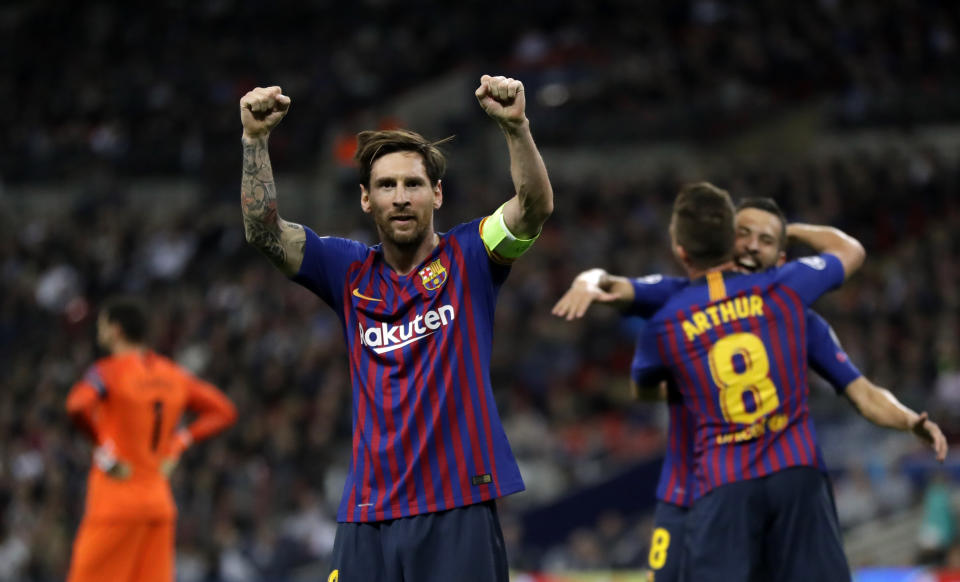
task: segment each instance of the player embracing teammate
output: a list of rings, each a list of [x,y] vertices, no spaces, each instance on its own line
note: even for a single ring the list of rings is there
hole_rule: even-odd
[[[901,405],[890,393],[863,378],[846,356],[828,325],[805,306],[839,283],[863,262],[863,248],[854,240],[833,228],[794,224],[788,226],[777,205],[769,199],[745,200],[736,216],[727,193],[705,182],[684,186],[676,200],[670,228],[673,251],[688,272],[689,278],[651,276],[630,280],[595,269],[581,274],[553,311],[569,319],[580,317],[593,301],[620,304],[631,312],[651,319],[638,344],[631,375],[641,390],[666,384],[670,419],[667,456],[661,475],[649,566],[657,581],[694,580],[757,581],[850,579],[822,458],[807,407],[806,361],[852,401],[862,415],[878,425],[911,431],[932,445],[940,461],[946,454],[946,441],[935,423]],[[784,265],[784,248],[788,236],[809,245],[822,254]]]

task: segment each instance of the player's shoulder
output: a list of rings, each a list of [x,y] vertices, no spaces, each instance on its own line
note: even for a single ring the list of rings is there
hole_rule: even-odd
[[[779,267],[772,269],[766,273],[772,274],[778,280],[782,280],[798,276],[818,276],[831,269],[838,267],[842,269],[842,265],[839,260],[835,255],[828,253],[822,253],[820,254],[801,257],[790,261]]]
[[[666,303],[669,299],[689,285],[689,279],[680,277],[667,276],[658,273],[628,279],[633,289],[633,299],[630,306],[625,313],[629,315],[638,315],[644,318],[648,318]]]
[[[684,288],[690,284],[690,279],[683,277],[665,275],[658,273],[631,278],[631,282],[636,286],[644,288],[655,288],[677,290]]]
[[[464,222],[458,224],[443,232],[437,232],[441,244],[447,252],[462,252],[471,256],[479,255],[481,253],[486,254],[481,231],[485,217],[480,217]]]
[[[357,240],[348,238],[331,235],[318,235],[313,230],[308,227],[304,227],[306,234],[306,244],[305,249],[308,254],[317,249],[322,249],[334,252],[331,256],[339,256],[355,260],[375,251],[377,247],[368,244]]]
[[[89,365],[86,371],[86,375],[98,375],[102,376],[124,371],[129,367],[129,363],[126,357],[111,354],[99,358]]]
[[[146,370],[151,374],[157,376],[163,376],[172,379],[182,379],[191,377],[192,373],[187,369],[168,356],[152,351],[150,351],[143,355],[143,363]]]
[[[103,386],[105,382],[105,378],[112,376],[118,368],[118,360],[115,356],[109,355],[97,359],[86,367],[83,373],[82,380],[95,386],[100,390]]]
[[[458,224],[444,232],[438,233],[441,238],[451,238],[462,239],[466,237],[475,237],[480,240],[481,234],[481,230],[485,220],[489,217],[485,216],[476,218]]]

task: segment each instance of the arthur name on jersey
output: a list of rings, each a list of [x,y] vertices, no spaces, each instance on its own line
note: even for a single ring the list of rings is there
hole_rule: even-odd
[[[455,311],[451,305],[444,305],[436,310],[429,310],[422,315],[418,315],[411,321],[397,325],[390,325],[384,322],[377,326],[364,328],[362,323],[359,324],[361,342],[378,354],[390,352],[425,338],[435,333],[442,327],[446,326],[455,319]]]
[[[692,314],[690,319],[682,322],[682,328],[686,335],[687,341],[692,342],[701,334],[724,323],[750,317],[764,317],[764,303],[762,297],[757,295],[750,295],[733,298],[707,307],[702,311],[697,311]]]

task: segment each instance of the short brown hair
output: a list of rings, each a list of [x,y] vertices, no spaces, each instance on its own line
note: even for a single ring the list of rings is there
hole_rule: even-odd
[[[355,156],[360,168],[360,180],[363,185],[369,187],[369,183],[372,167],[375,161],[384,155],[400,151],[409,151],[418,153],[422,156],[426,172],[431,185],[435,186],[445,173],[446,165],[446,159],[437,146],[452,140],[453,136],[432,143],[418,133],[403,129],[364,131],[357,134],[357,150]]]
[[[697,182],[683,185],[674,203],[672,220],[676,245],[683,247],[692,266],[703,269],[719,265],[732,257],[735,238],[734,218],[735,214],[734,206],[728,192],[707,182]]]

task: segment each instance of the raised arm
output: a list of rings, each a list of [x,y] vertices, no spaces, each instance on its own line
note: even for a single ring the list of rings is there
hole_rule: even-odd
[[[948,446],[945,438],[937,424],[930,420],[926,412],[918,414],[901,403],[889,390],[877,386],[861,375],[844,389],[846,395],[863,417],[879,426],[912,432],[920,439],[932,447],[938,460],[943,462],[948,450]]]
[[[836,228],[831,227],[797,223],[792,223],[787,226],[787,235],[790,242],[806,244],[819,253],[829,253],[835,255],[843,264],[845,279],[849,277],[860,268],[866,256],[865,250],[859,241]]]
[[[281,87],[256,88],[246,94],[240,101],[241,120],[243,127],[243,160],[241,194],[241,204],[246,240],[264,254],[276,267],[289,276],[298,273],[304,255],[305,233],[301,225],[283,220],[278,214],[276,189],[267,145],[270,132],[286,114],[290,106],[291,100],[281,92]]]
[[[542,226],[553,211],[553,192],[544,163],[534,142],[525,110],[525,95],[521,81],[500,76],[494,77],[483,75],[475,94],[485,112],[496,121],[505,135],[509,152],[512,178],[516,193],[507,203],[503,211],[504,223],[512,234],[519,239],[532,239],[538,235]]]

